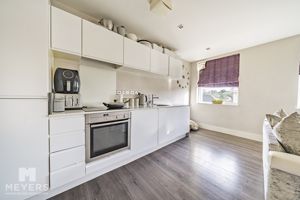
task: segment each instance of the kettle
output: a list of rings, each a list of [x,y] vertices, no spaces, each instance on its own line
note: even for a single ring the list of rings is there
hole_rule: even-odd
[[[138,92],[139,100],[139,104],[140,106],[144,106],[147,105],[147,95],[139,93]]]

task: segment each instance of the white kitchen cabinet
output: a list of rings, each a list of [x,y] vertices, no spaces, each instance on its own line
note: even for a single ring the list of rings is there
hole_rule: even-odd
[[[50,138],[50,151],[51,153],[67,149],[74,147],[80,146],[85,144],[85,136],[84,131],[78,131],[76,132],[72,132],[56,135],[51,135]]]
[[[180,59],[170,56],[169,57],[169,75],[171,78],[172,79],[177,80],[182,78],[183,63]]]
[[[47,112],[48,104],[47,99],[0,99],[0,119],[1,123],[0,130],[1,135],[0,144],[1,149],[0,154],[1,166],[0,177],[0,199],[25,199],[37,193],[43,192],[45,190],[31,190],[29,185],[33,185],[34,187],[38,184],[43,187],[49,185],[49,163],[48,126]],[[19,188],[20,190],[9,189],[5,191],[6,184],[21,184],[27,186],[26,188]],[[23,173],[25,181],[19,180]],[[26,176],[25,172],[32,172]],[[33,178],[33,181],[30,181],[29,177]],[[7,193],[12,192],[12,194],[4,194]]]
[[[164,54],[156,50],[152,49],[151,50],[151,66],[150,71],[157,74],[164,75],[168,76],[168,55],[166,54]]]
[[[157,146],[158,142],[158,109],[145,109],[143,110],[136,110],[131,112],[131,150],[135,153],[143,152],[144,151],[148,150]]]
[[[63,185],[72,181],[80,178],[85,175],[85,123],[83,114],[70,115],[62,116],[54,114],[50,116],[49,122],[50,146],[50,188],[52,189]]]
[[[189,132],[190,109],[188,106],[180,106],[182,107],[177,107],[159,108],[159,144],[164,144],[169,142],[179,137],[184,135]]]
[[[127,38],[124,38],[124,66],[131,68],[147,71],[150,71],[150,60],[151,50],[150,48],[135,41],[131,40]]]
[[[52,6],[51,9],[51,48],[54,50],[60,51],[68,53],[77,55],[81,56],[81,18],[78,17],[62,10]]]
[[[85,20],[82,20],[82,56],[85,57],[114,64],[123,65],[123,41],[124,37],[118,34],[108,30],[102,26],[89,22]]]
[[[66,116],[57,116],[51,117],[49,121],[50,125],[50,135],[54,135],[71,132],[75,132],[77,131],[82,132],[80,131],[84,132],[85,126],[85,119],[83,113],[82,115]]]
[[[50,186],[52,189],[55,188],[59,187],[76,180],[77,179],[84,177],[85,173],[85,162],[81,162],[67,167],[50,173]]]
[[[28,0],[24,1],[12,0],[2,0],[0,8],[0,24],[1,28],[0,47],[0,52],[1,56],[0,63],[0,98],[9,98],[11,97],[16,98],[20,97],[24,98],[29,97],[47,97],[49,82],[48,55],[49,29],[48,25],[49,19],[49,9],[48,0]]]
[[[85,146],[80,146],[78,147],[72,148],[67,150],[54,153],[53,152],[50,156],[50,170],[51,172],[70,166],[85,161]]]

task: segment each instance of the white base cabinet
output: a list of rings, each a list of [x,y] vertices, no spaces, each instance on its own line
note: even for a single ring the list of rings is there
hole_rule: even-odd
[[[0,122],[1,120],[0,132],[1,136],[0,143],[1,152],[0,150],[1,169],[0,174],[0,199],[11,199],[15,200],[28,198],[38,193],[45,192],[44,186],[49,186],[49,157],[48,132],[48,125],[47,112],[48,104],[47,99],[0,99]],[[28,185],[40,185],[44,188],[33,190]],[[16,189],[9,186],[15,184],[20,187]],[[21,184],[27,186],[21,188]]]
[[[165,143],[189,132],[190,107],[186,106],[182,106],[184,107],[175,107],[163,108],[159,108],[159,144],[163,144]]]
[[[49,120],[50,136],[50,187],[51,189],[59,187],[68,183],[74,180],[81,178],[85,176],[85,132],[84,134],[85,126],[85,119],[83,113],[82,115],[68,116],[51,116]]]
[[[134,154],[137,153],[148,150],[157,146],[158,144],[158,110],[156,109],[147,109],[143,110],[139,110],[133,111],[131,113],[131,149]]]

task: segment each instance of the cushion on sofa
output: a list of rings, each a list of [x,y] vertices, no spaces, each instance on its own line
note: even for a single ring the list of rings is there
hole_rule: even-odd
[[[277,116],[281,118],[283,118],[287,116],[286,112],[282,109],[279,110],[273,114],[273,115]]]
[[[282,118],[278,116],[270,114],[266,114],[266,118],[268,121],[271,127],[272,128],[282,120]]]
[[[282,120],[282,118],[286,117],[287,115],[283,109],[281,109],[277,111],[273,114],[266,114],[266,118],[270,124],[272,128],[278,123]]]
[[[286,151],[286,152],[298,155],[300,155],[300,115],[296,112],[282,119],[273,129],[273,133],[277,139],[282,145]]]

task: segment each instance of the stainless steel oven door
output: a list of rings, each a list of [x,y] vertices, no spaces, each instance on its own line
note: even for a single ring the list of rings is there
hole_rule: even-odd
[[[90,162],[100,158],[122,150],[130,148],[130,118],[125,120],[115,121],[111,122],[107,122],[91,124],[86,124],[86,162]]]

